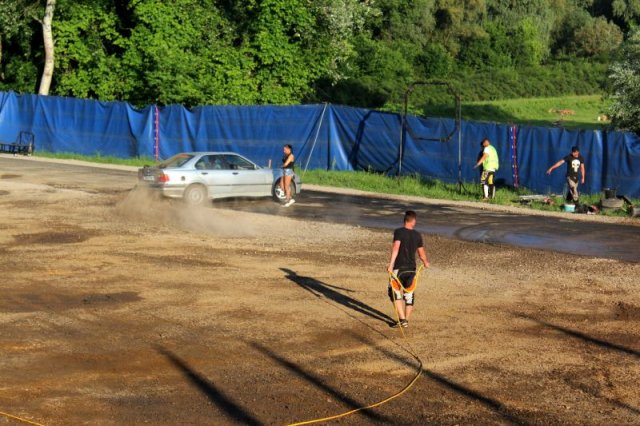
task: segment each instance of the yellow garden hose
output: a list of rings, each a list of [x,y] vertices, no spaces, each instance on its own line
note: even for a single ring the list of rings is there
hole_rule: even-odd
[[[345,417],[361,411],[374,408],[382,405],[400,396],[410,389],[417,381],[423,371],[423,362],[415,352],[410,344],[404,331],[403,327],[398,327],[407,346],[407,352],[410,353],[419,364],[417,372],[410,382],[403,388],[394,394],[384,399],[366,406],[361,407],[339,414],[327,417],[288,424],[288,426],[297,426],[325,422]],[[398,323],[400,322],[399,314],[395,303],[393,303],[394,309]],[[416,273],[416,283],[423,268],[421,264]],[[390,273],[389,276],[390,281],[397,278],[396,274]]]
[[[418,268],[416,272],[412,283],[409,289],[406,289],[402,286],[401,281],[398,276],[393,273],[389,273],[389,278],[391,286],[398,291],[402,290],[403,293],[411,293],[416,290],[417,284],[420,276],[425,266],[421,264]]]
[[[6,413],[0,411],[0,415],[4,416],[8,418],[12,419],[25,423],[37,426],[44,426],[43,424],[34,422],[23,418]]]
[[[416,383],[423,371],[423,365],[422,361],[411,346],[405,333],[403,327],[399,327],[400,332],[407,346],[407,352],[411,354],[418,363],[418,368],[416,373],[412,380],[399,391],[392,395],[380,401],[339,414],[322,418],[293,423],[287,426],[298,426],[326,422],[349,416],[358,412],[377,407],[401,396],[407,391]],[[28,424],[36,426],[44,426],[43,424],[35,422],[16,416],[0,411],[0,415],[15,420]],[[417,283],[421,272],[425,268],[421,265],[416,272],[415,283]],[[396,320],[400,322],[399,314],[395,303],[393,303]],[[389,277],[390,281],[395,280],[399,281],[398,277],[394,274],[390,272]],[[404,288],[401,286],[404,292]]]

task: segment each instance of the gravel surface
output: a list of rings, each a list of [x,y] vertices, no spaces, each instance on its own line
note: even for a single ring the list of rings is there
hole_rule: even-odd
[[[417,373],[418,363],[406,350],[412,346],[425,368],[415,385],[400,397],[380,407],[341,419],[340,424],[640,424],[640,294],[637,286],[640,264],[424,236],[432,266],[422,277],[416,293],[416,308],[405,337],[387,325],[395,315],[386,296],[385,266],[389,255],[391,233],[349,226],[213,208],[191,209],[131,189],[135,183],[127,174],[77,176],[54,172],[33,174],[14,170],[0,173],[0,266],[3,276],[0,304],[0,411],[49,425],[88,424],[283,424],[332,415],[386,398],[402,389]],[[0,415],[0,425],[14,423]]]

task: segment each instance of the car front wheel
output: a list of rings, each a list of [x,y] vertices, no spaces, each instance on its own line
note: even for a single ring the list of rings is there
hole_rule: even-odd
[[[274,185],[272,192],[273,197],[274,201],[285,202],[286,200],[286,194],[284,190],[282,189],[281,184],[281,179],[278,179]],[[292,196],[296,194],[296,187],[294,182],[292,181],[290,185],[291,191]]]
[[[202,205],[207,198],[206,188],[201,185],[192,185],[187,188],[184,195],[184,199],[187,204],[195,206],[196,205]]]

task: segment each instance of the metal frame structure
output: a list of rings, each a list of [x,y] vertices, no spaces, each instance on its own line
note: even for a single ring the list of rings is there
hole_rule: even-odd
[[[430,81],[419,81],[411,83],[405,92],[404,101],[404,108],[402,120],[399,149],[399,156],[397,176],[401,176],[404,151],[404,147],[406,138],[406,133],[409,132],[415,139],[448,143],[457,133],[458,145],[458,181],[459,191],[462,191],[462,150],[461,146],[462,140],[461,115],[461,99],[459,94],[449,82],[436,80]],[[447,91],[453,96],[455,104],[455,126],[452,132],[444,137],[435,138],[431,137],[421,137],[415,134],[410,127],[407,121],[409,98],[416,86],[428,86],[426,85],[438,86],[442,86],[446,87]]]

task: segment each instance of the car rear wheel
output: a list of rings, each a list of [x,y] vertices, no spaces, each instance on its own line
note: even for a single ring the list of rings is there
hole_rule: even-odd
[[[281,184],[281,179],[278,179],[274,185],[273,188],[272,193],[274,201],[285,202],[286,200],[286,194],[284,190],[282,189]],[[295,182],[292,181],[290,185],[291,190],[291,194],[294,195],[296,194],[296,189]]]
[[[196,205],[202,205],[207,198],[207,194],[205,186],[200,185],[190,185],[186,190],[184,196],[184,200],[187,204],[195,206]]]

